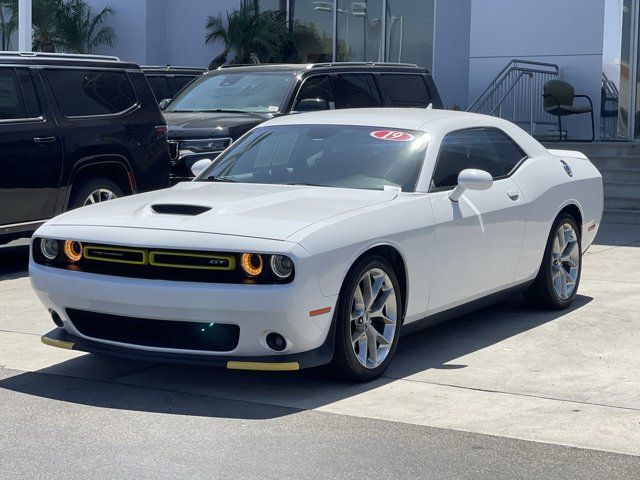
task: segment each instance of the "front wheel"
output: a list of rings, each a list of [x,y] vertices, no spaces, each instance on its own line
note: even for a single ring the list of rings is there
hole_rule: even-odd
[[[573,216],[565,213],[558,216],[552,227],[545,250],[543,261],[538,274],[529,291],[525,293],[525,300],[532,306],[541,308],[562,309],[569,307],[576,297],[580,280],[582,260],[582,255],[579,228]]]
[[[402,304],[399,286],[394,270],[385,258],[378,256],[369,256],[356,263],[347,276],[341,292],[336,313],[336,332],[334,356],[330,365],[331,373],[346,380],[369,381],[379,376],[386,370],[394,355],[398,342],[402,317]]]

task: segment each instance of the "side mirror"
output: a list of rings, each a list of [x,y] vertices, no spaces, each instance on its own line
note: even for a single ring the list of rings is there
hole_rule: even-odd
[[[159,102],[159,108],[162,110],[164,110],[168,105],[171,101],[171,99],[169,98],[165,98]]]
[[[455,188],[449,195],[450,201],[458,202],[465,190],[488,190],[493,184],[493,177],[486,171],[475,169],[465,169],[460,172],[458,176],[458,184]]]
[[[201,159],[195,162],[191,167],[191,171],[196,178],[200,173],[201,173],[212,163],[212,159],[208,159],[204,158],[206,159]]]
[[[300,101],[296,106],[295,111],[299,113],[316,111],[329,110],[329,106],[328,102],[324,99],[318,98],[305,98]]]

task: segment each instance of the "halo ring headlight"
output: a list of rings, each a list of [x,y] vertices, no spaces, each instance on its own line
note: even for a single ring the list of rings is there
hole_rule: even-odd
[[[40,252],[46,260],[51,261],[55,260],[58,256],[60,251],[60,246],[58,240],[50,239],[41,239],[39,243]]]
[[[63,250],[66,257],[70,262],[75,263],[82,259],[83,249],[81,242],[77,241],[67,240],[64,244]]]
[[[254,277],[259,275],[263,272],[264,263],[261,255],[257,254],[249,253],[245,253],[241,255],[240,261],[240,265],[247,276]]]
[[[270,261],[270,265],[271,269],[275,276],[281,279],[285,279],[290,277],[293,272],[293,261],[289,257],[282,255],[272,255]]]

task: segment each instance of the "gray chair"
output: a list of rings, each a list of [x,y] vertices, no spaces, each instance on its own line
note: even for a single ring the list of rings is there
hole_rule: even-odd
[[[593,103],[589,96],[585,95],[575,95],[573,86],[567,82],[560,80],[549,80],[544,85],[543,104],[545,112],[558,117],[559,142],[563,139],[562,121],[562,117],[572,115],[589,113],[591,116],[591,122],[592,136],[590,141],[595,141],[595,128]],[[574,106],[574,98],[586,98],[590,106]]]

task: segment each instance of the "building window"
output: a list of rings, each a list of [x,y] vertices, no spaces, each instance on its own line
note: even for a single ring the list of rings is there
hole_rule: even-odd
[[[333,28],[334,2],[330,0],[290,0],[290,6],[289,17],[293,27],[297,58],[291,60],[305,63],[330,62],[333,57]]]
[[[337,7],[337,61],[380,61],[384,58],[381,49],[381,43],[383,0],[358,1],[354,0],[338,0]]]
[[[295,50],[286,60],[295,63],[350,62],[360,61],[413,63],[432,70],[435,0],[258,0],[261,10],[281,11],[289,21],[289,26]]]
[[[414,63],[431,71],[433,63],[433,49],[435,0],[386,0],[386,53],[385,60],[389,62],[403,62]]]

